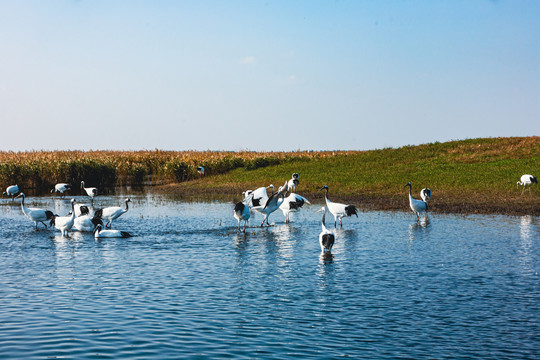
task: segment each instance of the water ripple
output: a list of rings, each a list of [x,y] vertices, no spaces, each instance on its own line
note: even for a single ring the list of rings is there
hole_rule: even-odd
[[[0,252],[4,267],[0,280],[0,358],[146,359],[151,358],[382,358],[432,358],[535,359],[540,357],[540,281],[540,242],[536,218],[434,215],[426,222],[418,224],[408,213],[364,212],[336,231],[336,243],[331,255],[321,256],[318,241],[319,215],[309,207],[290,225],[283,224],[279,214],[272,215],[275,225],[269,228],[249,227],[245,234],[237,232],[231,204],[215,203],[181,203],[153,197],[134,198],[134,207],[113,225],[137,235],[131,239],[94,239],[92,234],[73,233],[66,239],[53,230],[33,230],[33,225],[15,209],[8,206],[0,206]],[[121,201],[117,197],[102,197],[103,206]],[[54,208],[64,212],[69,203],[59,201]]]

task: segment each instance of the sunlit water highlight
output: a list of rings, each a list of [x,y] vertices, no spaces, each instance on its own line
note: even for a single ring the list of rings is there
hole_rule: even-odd
[[[0,358],[138,358],[373,358],[386,359],[409,358],[540,359],[540,233],[537,218],[530,217],[430,215],[429,220],[416,224],[414,215],[406,212],[363,212],[357,218],[344,218],[344,229],[336,231],[336,242],[331,256],[321,258],[318,237],[320,230],[320,205],[313,205],[295,216],[293,224],[284,225],[282,213],[276,212],[269,219],[276,224],[269,228],[248,228],[246,234],[237,233],[231,203],[211,202],[185,203],[154,195],[132,196],[133,208],[113,224],[113,228],[133,232],[134,238],[95,240],[92,234],[72,232],[66,239],[56,230],[34,230],[33,225],[9,199],[0,204],[0,255],[3,263],[0,279]],[[27,198],[28,203],[63,215],[69,211],[69,199]],[[123,196],[97,198],[96,206],[121,205]],[[258,225],[263,218],[256,214],[250,226]],[[334,225],[327,213],[327,225]]]

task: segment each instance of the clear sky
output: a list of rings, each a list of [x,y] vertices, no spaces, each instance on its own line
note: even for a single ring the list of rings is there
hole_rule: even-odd
[[[444,1],[313,1],[219,1],[22,1],[0,0],[0,150],[112,149],[117,150],[159,149],[168,150],[360,150],[480,137],[540,135],[540,1],[490,1],[484,0]]]

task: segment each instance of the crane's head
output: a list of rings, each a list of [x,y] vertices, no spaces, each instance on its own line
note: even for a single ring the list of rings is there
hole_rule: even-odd
[[[96,232],[99,233],[102,229],[103,228],[102,224],[100,224],[98,223],[95,228],[94,231],[95,234]]]
[[[319,189],[319,190],[323,190],[323,189],[328,191],[329,187],[328,189],[328,185],[324,185],[324,186]]]
[[[292,176],[293,179],[298,179],[299,178],[299,174],[297,173],[293,173]]]
[[[322,209],[317,210],[317,212],[321,212],[325,213],[326,209],[324,206],[322,207],[320,208]]]
[[[406,186],[412,187],[411,182],[409,182],[403,187],[408,187]]]
[[[18,196],[14,197],[16,198],[23,197],[24,199],[25,195],[25,194],[21,192]]]
[[[85,184],[84,181],[81,181],[81,189],[84,188]]]

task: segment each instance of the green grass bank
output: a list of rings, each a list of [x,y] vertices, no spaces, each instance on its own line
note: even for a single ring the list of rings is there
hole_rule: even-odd
[[[372,210],[408,210],[408,201],[406,183],[410,181],[413,186],[413,196],[419,199],[419,191],[424,187],[430,187],[434,193],[429,205],[431,212],[471,213],[522,215],[540,216],[540,188],[535,184],[530,195],[528,190],[522,195],[516,183],[524,173],[532,174],[538,178],[540,174],[540,137],[513,137],[509,138],[483,138],[377,150],[340,153],[325,152],[325,156],[304,157],[283,163],[251,170],[239,168],[223,174],[160,187],[161,191],[188,196],[193,195],[218,196],[228,195],[240,200],[242,191],[272,184],[279,186],[295,172],[300,173],[300,186],[295,191],[313,201],[322,201],[323,195],[318,189],[325,184],[330,187],[329,197],[333,200],[354,203],[359,209]]]

